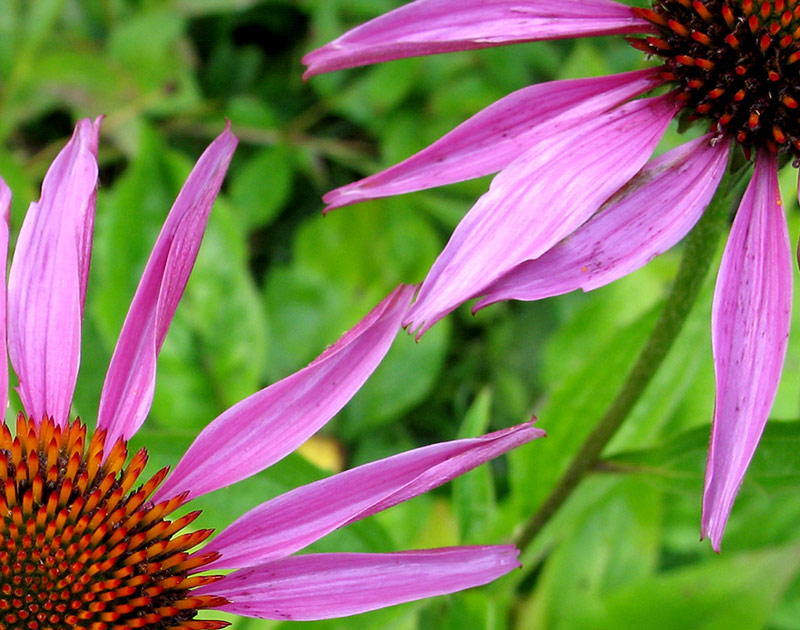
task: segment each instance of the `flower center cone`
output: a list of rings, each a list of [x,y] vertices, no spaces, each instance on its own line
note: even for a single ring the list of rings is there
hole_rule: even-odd
[[[800,158],[800,45],[800,0],[781,0],[759,2],[751,0],[660,0],[650,9],[633,9],[636,15],[652,23],[658,34],[628,40],[637,49],[663,59],[662,78],[674,85],[676,96],[691,119],[710,118],[712,131],[731,134],[745,149],[764,148],[774,152],[790,152],[795,159]]]
[[[5,423],[0,430],[0,627],[4,630],[118,630],[134,628],[159,629],[216,630],[228,622],[195,620],[198,610],[227,604],[226,598],[211,596],[192,597],[191,589],[220,580],[222,576],[194,575],[219,555],[188,552],[211,535],[211,529],[179,534],[201,514],[198,510],[171,521],[165,518],[186,501],[183,495],[155,504],[147,500],[166,475],[165,468],[134,489],[147,461],[147,452],[142,448],[125,467],[128,446],[120,439],[104,459],[104,431],[97,431],[86,445],[87,427],[78,419],[63,428],[47,418],[38,424],[19,414],[14,438]]]

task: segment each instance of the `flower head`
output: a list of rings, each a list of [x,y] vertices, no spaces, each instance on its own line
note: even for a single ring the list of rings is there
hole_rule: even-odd
[[[203,519],[197,509],[177,518],[172,513],[194,498],[257,473],[290,453],[335,415],[364,382],[388,350],[410,303],[414,287],[400,286],[361,321],[307,367],[234,405],[203,430],[171,473],[165,468],[143,482],[140,478],[148,458],[145,448],[128,458],[127,441],[146,419],[153,397],[157,357],[199,249],[206,222],[238,140],[227,128],[197,162],[168,216],[145,269],[124,324],[103,387],[96,431],[90,436],[80,419],[69,416],[80,356],[81,321],[89,267],[97,180],[98,121],[80,120],[70,141],[53,163],[44,181],[40,201],[32,204],[21,228],[6,289],[0,286],[0,308],[8,310],[8,348],[24,410],[17,417],[15,433],[3,422],[0,426],[0,627],[17,630],[72,627],[77,630],[167,629],[212,630],[228,622],[195,619],[198,610],[211,609],[270,619],[319,619],[355,613],[486,583],[518,566],[516,549],[509,546],[463,547],[382,554],[293,554],[335,529],[385,509],[439,485],[485,461],[543,434],[528,423],[481,437],[433,445],[380,460],[299,488],[259,505],[212,538],[212,530],[192,528]],[[0,179],[0,259],[7,254],[10,190]],[[8,397],[7,361],[0,361],[0,395],[5,407]]]
[[[800,80],[800,3],[796,0],[655,0],[650,9],[631,8],[610,0],[553,1],[545,0],[416,0],[361,26],[305,57],[306,75],[408,56],[556,38],[624,34],[635,48],[662,62],[658,67],[606,77],[558,81],[523,88],[494,103],[421,152],[388,169],[327,194],[328,210],[361,201],[437,186],[500,171],[487,191],[464,217],[430,271],[403,323],[420,334],[467,299],[483,296],[476,308],[504,299],[534,300],[579,289],[592,290],[634,271],[681,240],[700,218],[723,176],[731,146],[739,145],[755,162],[754,174],[739,207],[724,254],[714,297],[712,332],[716,378],[716,401],[703,500],[702,532],[717,550],[738,489],[763,429],[779,383],[789,331],[792,278],[788,237],[777,181],[779,159],[800,156]],[[652,160],[651,155],[669,122],[676,117],[706,121],[708,133]],[[644,96],[658,87],[662,95]]]

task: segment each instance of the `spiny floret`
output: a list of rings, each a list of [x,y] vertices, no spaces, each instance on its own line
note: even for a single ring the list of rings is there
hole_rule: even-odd
[[[148,499],[167,474],[165,468],[134,490],[134,486],[147,461],[146,449],[136,453],[125,468],[127,445],[118,440],[104,460],[104,431],[97,431],[86,446],[86,427],[77,419],[63,429],[47,417],[37,424],[19,413],[15,438],[4,422],[0,427],[0,627],[4,630],[100,630],[159,629],[214,630],[227,626],[227,622],[194,620],[197,610],[224,605],[225,598],[212,596],[192,597],[191,589],[220,580],[221,576],[190,575],[218,557],[215,553],[189,555],[189,550],[208,538],[211,529],[176,535],[199,516],[199,510],[170,522],[164,518],[185,502],[185,494],[153,505]]]
[[[731,134],[746,149],[764,147],[774,151],[791,151],[800,158],[800,5],[800,0],[755,1],[749,0],[658,0],[651,9],[633,9],[638,16],[651,22],[658,34],[628,41],[638,49],[664,59],[662,78],[676,86],[676,95],[691,119],[710,118],[712,130]]]

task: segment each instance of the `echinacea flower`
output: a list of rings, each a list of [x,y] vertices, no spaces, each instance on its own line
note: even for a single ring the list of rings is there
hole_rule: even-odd
[[[730,148],[738,144],[755,162],[754,174],[740,204],[722,260],[713,302],[712,339],[716,378],[716,399],[703,499],[702,533],[717,551],[736,494],[761,435],[778,386],[789,334],[792,276],[790,247],[777,180],[779,160],[800,158],[800,3],[796,0],[654,0],[651,9],[633,8],[608,0],[416,0],[360,26],[305,57],[307,75],[400,58],[556,38],[624,34],[635,48],[662,61],[659,67],[605,77],[557,81],[526,87],[497,101],[419,153],[390,168],[327,194],[328,210],[365,200],[428,188],[497,172],[488,190],[466,214],[428,274],[403,324],[420,334],[467,299],[484,296],[476,308],[504,299],[535,300],[579,289],[589,291],[629,274],[678,242],[691,230],[709,203],[724,173]],[[648,162],[668,123],[677,116],[708,121],[709,133]],[[658,87],[660,95],[644,96]]]
[[[79,363],[82,315],[89,267],[97,180],[98,121],[82,120],[44,178],[40,202],[31,204],[19,234],[6,289],[0,286],[0,322],[17,377],[24,411],[19,413],[14,436],[4,421],[0,427],[0,627],[9,630],[216,629],[228,622],[196,619],[197,610],[216,609],[253,617],[276,619],[317,619],[342,616],[487,583],[518,566],[516,549],[509,546],[460,547],[380,554],[348,553],[292,555],[331,531],[427,491],[489,459],[544,433],[527,423],[481,437],[436,444],[383,459],[310,484],[261,504],[211,539],[212,530],[191,528],[200,515],[197,509],[177,518],[169,514],[197,497],[257,473],[292,452],[343,407],[384,357],[408,308],[414,288],[400,285],[359,323],[307,367],[241,401],[216,418],[200,434],[170,474],[165,468],[143,483],[137,481],[148,459],[144,448],[127,460],[127,442],[145,420],[153,398],[157,356],[198,252],[206,222],[238,140],[227,128],[202,155],[171,209],[148,262],[124,324],[103,386],[96,432],[88,438],[86,425],[69,414]],[[10,190],[0,179],[0,259],[6,261]],[[0,361],[0,401],[8,402],[7,361]]]

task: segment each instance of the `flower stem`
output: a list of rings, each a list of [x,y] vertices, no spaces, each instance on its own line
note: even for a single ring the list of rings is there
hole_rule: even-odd
[[[715,254],[719,240],[728,223],[727,219],[731,203],[744,178],[739,174],[725,177],[711,203],[688,237],[678,272],[653,330],[623,385],[601,419],[584,441],[556,485],[528,522],[515,542],[522,551],[531,543],[567,499],[585,475],[597,464],[603,450],[627,417],[656,373],[681,330],[698,296]]]

